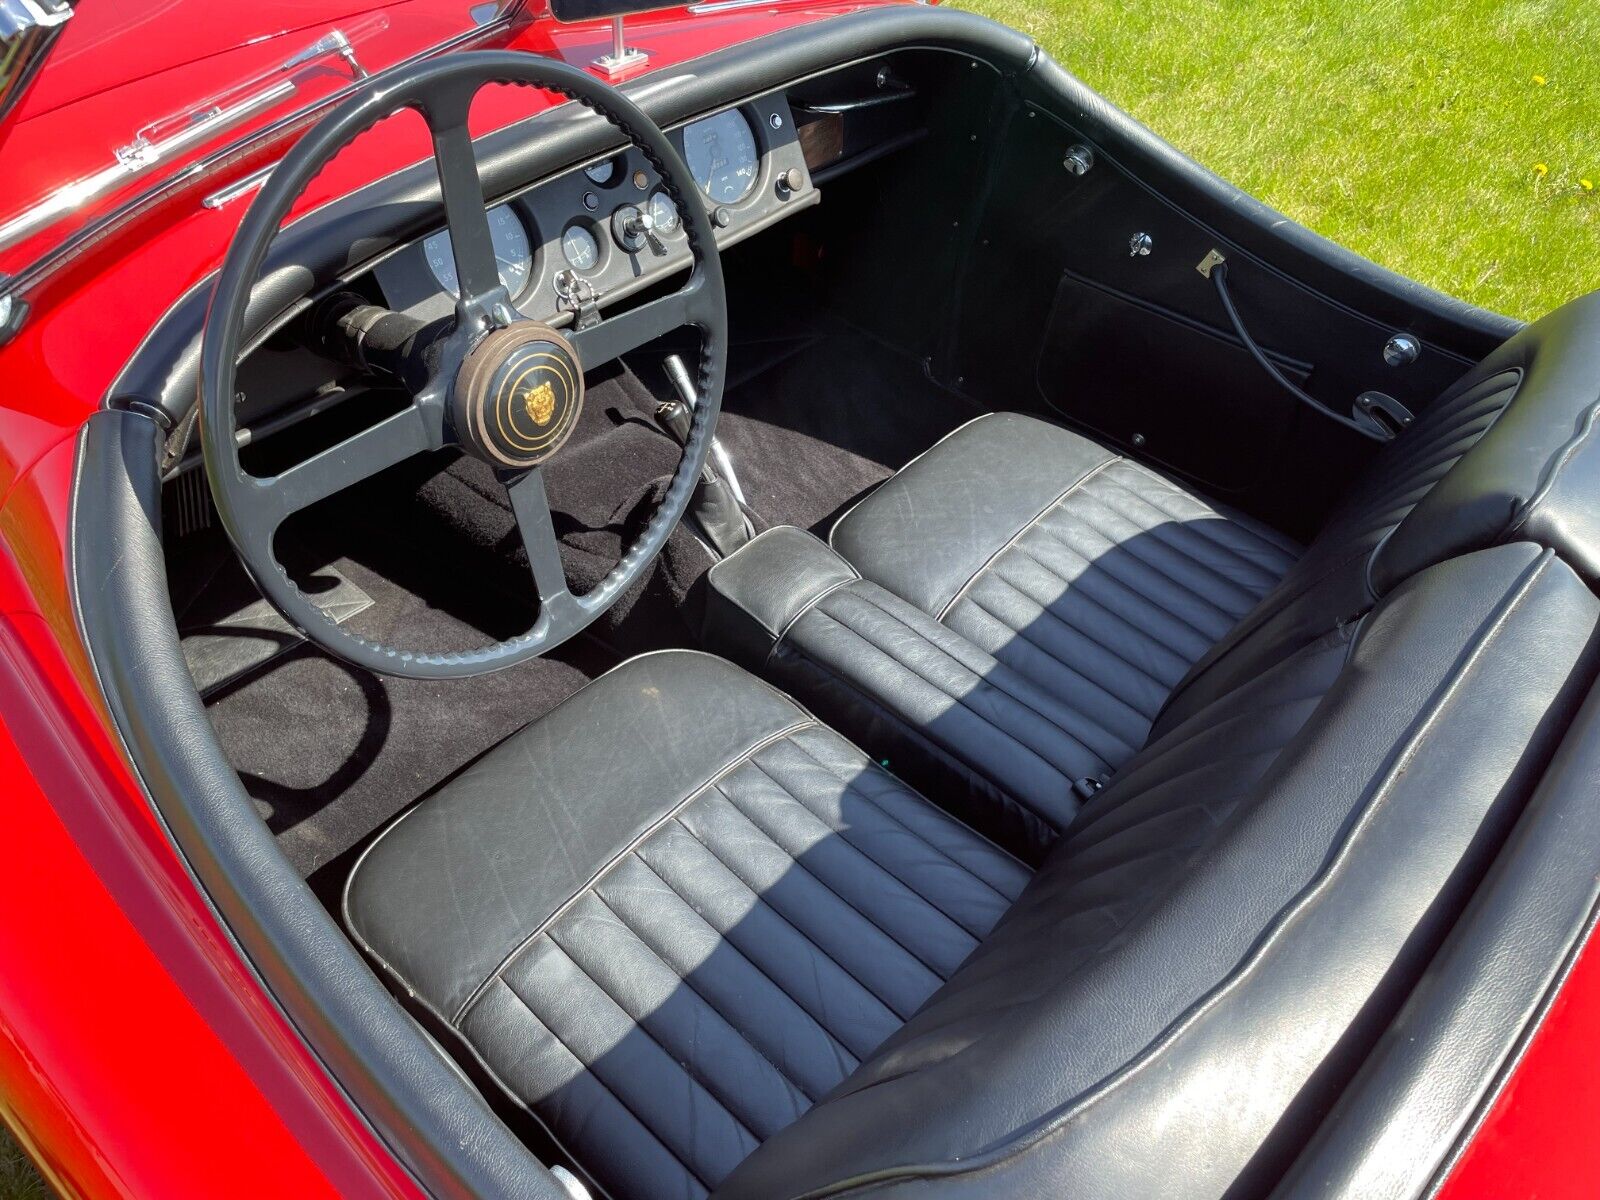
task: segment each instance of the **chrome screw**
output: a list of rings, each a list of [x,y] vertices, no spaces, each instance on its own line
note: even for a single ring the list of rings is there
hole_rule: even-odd
[[[1416,361],[1420,354],[1421,348],[1419,340],[1408,333],[1395,333],[1389,337],[1383,348],[1383,360],[1391,367],[1401,367]]]
[[[1093,167],[1095,159],[1092,149],[1085,144],[1074,144],[1066,152],[1063,162],[1064,168],[1077,177],[1085,174]]]

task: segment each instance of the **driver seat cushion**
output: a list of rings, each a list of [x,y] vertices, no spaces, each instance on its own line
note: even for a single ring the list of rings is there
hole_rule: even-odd
[[[945,983],[1022,892],[1031,871],[928,803],[781,694],[730,664],[703,654],[671,650],[627,662],[503,743],[385,831],[360,859],[345,890],[345,921],[362,948],[435,1019],[463,1035],[505,1090],[609,1193],[704,1197],[759,1145],[829,1093]]]

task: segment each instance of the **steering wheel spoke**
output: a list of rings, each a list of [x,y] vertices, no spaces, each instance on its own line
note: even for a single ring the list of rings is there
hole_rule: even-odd
[[[534,468],[518,474],[502,475],[546,619],[558,623],[569,617],[580,604],[571,592],[565,576],[548,496],[540,469]]]
[[[273,477],[257,480],[263,502],[261,515],[269,518],[273,529],[287,517],[337,493],[350,488],[415,455],[442,445],[442,424],[435,409],[414,404]]]
[[[611,361],[676,329],[691,325],[704,327],[708,315],[702,276],[696,273],[684,287],[672,293],[615,316],[608,317],[587,329],[572,333],[569,338],[586,369]]]
[[[425,114],[430,130],[458,281],[458,311],[464,324],[508,296],[502,286],[468,121],[471,100],[476,89],[460,88],[445,93],[426,107]]]

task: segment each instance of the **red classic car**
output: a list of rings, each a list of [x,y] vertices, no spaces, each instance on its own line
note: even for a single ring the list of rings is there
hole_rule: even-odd
[[[0,807],[0,1113],[64,1196],[1021,1197],[1548,1197],[1599,1192],[1600,952],[1587,948],[1600,881],[1600,294],[1524,326],[1395,276],[1292,223],[1173,150],[1005,26],[922,3],[722,0],[646,14],[628,0],[168,3],[0,0],[0,713],[6,801]]]

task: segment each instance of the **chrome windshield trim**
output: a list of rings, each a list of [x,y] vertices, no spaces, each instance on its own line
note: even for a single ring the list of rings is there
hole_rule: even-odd
[[[302,125],[366,87],[416,63],[472,45],[507,30],[522,7],[521,0],[501,4],[496,17],[359,80],[210,153],[125,201],[112,211],[77,230],[32,263],[5,281],[2,297],[21,296],[60,269],[89,246],[103,239],[117,226],[133,218],[172,194],[297,126]],[[0,330],[0,344],[16,329]]]
[[[250,174],[205,197],[201,205],[208,209],[220,209],[233,201],[258,189],[263,185],[277,167],[278,163],[273,163]]]
[[[4,119],[26,93],[73,12],[73,0],[0,0],[0,120]]]
[[[278,65],[235,84],[226,91],[199,102],[195,107],[165,117],[139,130],[130,143],[114,149],[112,162],[98,171],[61,186],[41,200],[0,224],[0,251],[13,246],[84,206],[124,185],[128,179],[289,98],[301,85],[298,72],[319,60],[336,55],[347,63],[356,82],[370,76],[356,55],[355,40],[388,27],[387,15],[360,18],[351,26],[331,30]]]
[[[711,14],[734,10],[770,6],[776,0],[704,0],[704,2],[687,5],[686,11],[695,15]]]

